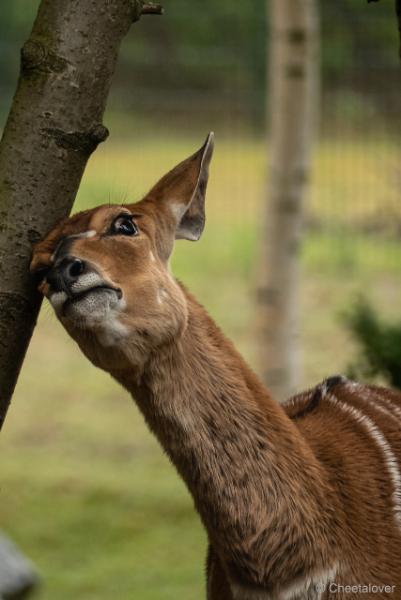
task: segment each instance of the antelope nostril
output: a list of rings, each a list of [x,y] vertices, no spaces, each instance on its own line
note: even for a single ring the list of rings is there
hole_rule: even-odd
[[[79,259],[74,259],[68,266],[67,271],[68,275],[71,279],[75,279],[77,278],[83,273],[84,269],[84,262]]]
[[[53,291],[65,291],[68,295],[72,284],[76,283],[80,275],[86,270],[85,262],[75,257],[69,257],[64,259],[59,263],[52,267],[46,277],[47,284],[49,284]]]

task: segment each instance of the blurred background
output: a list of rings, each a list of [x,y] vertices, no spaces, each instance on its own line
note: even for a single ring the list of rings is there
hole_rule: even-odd
[[[37,597],[44,600],[85,599],[197,600],[204,597],[204,560],[206,540],[187,491],[149,432],[131,399],[107,376],[91,366],[60,327],[48,306],[44,305],[0,441],[0,527],[35,561],[44,581]],[[269,18],[263,3],[201,0],[165,2],[166,16],[145,18],[133,26],[123,45],[105,120],[112,136],[91,157],[75,205],[76,210],[107,202],[139,199],[161,175],[200,146],[209,130],[216,131],[216,149],[208,192],[206,232],[199,243],[178,242],[173,265],[175,274],[194,292],[254,367],[258,368],[255,303],[261,242],[265,233],[261,219],[268,181],[269,142],[267,81]],[[314,149],[311,188],[305,201],[300,280],[298,332],[302,354],[302,389],[335,373],[348,371],[358,352],[358,343],[345,316],[361,294],[389,321],[400,320],[401,255],[400,78],[397,31],[391,3],[366,4],[360,0],[321,0],[320,97],[318,139]],[[4,124],[18,77],[20,47],[28,36],[39,0],[3,0],[0,17],[0,127]]]

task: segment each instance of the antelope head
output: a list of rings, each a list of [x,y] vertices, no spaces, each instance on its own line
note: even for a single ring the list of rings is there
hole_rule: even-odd
[[[39,291],[47,297],[64,327],[94,364],[109,371],[142,366],[152,350],[180,335],[186,326],[187,312],[185,297],[180,287],[170,274],[169,261],[175,239],[199,240],[205,224],[204,207],[209,165],[213,151],[213,134],[210,134],[200,150],[179,164],[162,178],[141,201],[133,204],[105,205],[81,212],[60,222],[34,249],[30,270],[37,281]]]

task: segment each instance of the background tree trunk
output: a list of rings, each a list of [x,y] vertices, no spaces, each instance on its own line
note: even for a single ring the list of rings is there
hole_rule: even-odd
[[[87,160],[98,144],[107,138],[108,131],[101,123],[121,41],[132,23],[144,13],[160,12],[160,7],[145,4],[139,0],[88,0],[82,3],[71,0],[42,0],[32,32],[21,53],[21,71],[17,89],[0,145],[0,429],[3,423],[7,410],[40,307],[40,298],[33,288],[28,273],[32,244],[40,238],[62,217],[69,213],[76,195]]]
[[[319,65],[318,54],[318,14],[315,0],[270,0],[270,86],[269,109],[271,130],[270,141],[270,180],[264,222],[262,266],[258,292],[259,329],[263,378],[276,398],[281,401],[294,391],[300,383],[301,371],[297,336],[299,329],[298,313],[299,303],[298,285],[299,251],[302,222],[302,206],[309,189],[310,162],[316,115]]]

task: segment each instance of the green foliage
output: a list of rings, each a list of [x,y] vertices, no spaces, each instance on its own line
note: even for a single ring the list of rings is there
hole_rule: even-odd
[[[345,323],[355,339],[359,347],[359,355],[356,361],[349,366],[349,375],[354,378],[367,378],[384,377],[387,382],[394,387],[401,388],[401,322],[391,324],[382,322],[375,310],[364,297],[360,297],[353,306],[344,316]]]
[[[323,65],[323,73],[325,80],[344,86],[344,72],[353,72],[354,84],[359,76],[358,70],[365,70],[365,77],[369,69],[386,68],[398,66],[398,58],[397,49],[398,45],[396,21],[392,11],[392,7],[386,2],[368,5],[360,0],[342,0],[335,2],[324,0],[320,3],[321,9]]]
[[[183,0],[176,0],[172,3],[164,2],[166,12],[164,17],[143,17],[123,43],[117,76],[113,88],[115,97],[123,100],[125,107],[134,97],[136,108],[142,99],[145,104],[158,103],[160,109],[160,91],[171,93],[172,103],[182,100],[187,113],[194,99],[210,106],[212,100],[218,101],[221,94],[232,95],[234,90],[238,102],[260,115],[264,109],[264,98],[266,63],[266,50],[269,32],[268,19],[269,2],[233,2],[229,0],[192,0],[190,5]],[[344,89],[350,88],[363,96],[363,84],[374,70],[376,85],[381,87],[382,96],[389,83],[389,69],[397,68],[397,32],[393,11],[386,2],[367,5],[361,0],[320,0],[319,5],[321,13],[322,45],[322,70],[326,86]],[[19,50],[30,30],[40,0],[3,0],[0,19],[0,73],[4,104],[11,95],[18,72]],[[378,81],[378,69],[382,70],[383,81]],[[167,102],[168,98],[165,94],[162,102]]]
[[[39,0],[6,0],[2,2],[0,18],[0,81],[3,88],[14,84],[18,73],[19,57],[19,50],[22,45],[24,40],[28,37],[39,4]]]

